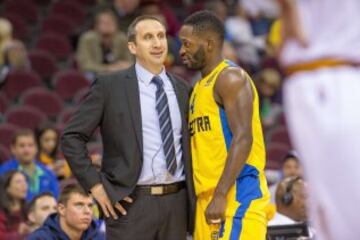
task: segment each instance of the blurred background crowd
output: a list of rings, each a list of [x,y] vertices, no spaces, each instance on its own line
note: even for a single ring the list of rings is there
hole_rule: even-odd
[[[137,16],[145,14],[157,16],[167,25],[169,52],[166,61],[167,70],[180,76],[192,85],[200,78],[199,73],[187,70],[182,66],[179,55],[180,43],[177,34],[181,24],[185,17],[198,10],[207,9],[214,12],[224,23],[226,30],[226,39],[223,51],[224,57],[243,67],[252,77],[257,87],[260,98],[260,108],[267,153],[267,162],[266,173],[273,197],[273,204],[277,206],[277,199],[289,192],[288,183],[281,183],[285,178],[302,176],[302,169],[296,154],[292,149],[283,112],[281,91],[283,80],[283,75],[276,61],[279,44],[281,40],[279,16],[279,10],[275,0],[230,0],[226,1],[164,0],[0,0],[0,178],[0,239],[11,239],[4,236],[16,236],[20,238],[40,226],[48,215],[56,210],[56,200],[59,196],[60,189],[75,181],[59,147],[59,137],[64,127],[89,89],[90,85],[97,75],[120,70],[129,67],[134,61],[127,48],[126,30],[129,24]],[[101,167],[101,139],[99,131],[95,131],[91,142],[88,147],[94,165]],[[306,220],[303,201],[293,210],[286,209],[295,221]],[[41,212],[40,216],[36,214],[45,202],[47,206]],[[94,208],[94,217],[98,216],[96,208]],[[294,190],[303,188],[297,187],[293,182]],[[47,200],[37,201],[40,197]],[[300,208],[300,213],[293,217]]]

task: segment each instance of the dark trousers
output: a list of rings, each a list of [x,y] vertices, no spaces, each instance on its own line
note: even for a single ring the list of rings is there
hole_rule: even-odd
[[[126,206],[127,211],[127,215],[123,216],[118,212],[118,216],[121,216],[116,220],[110,218],[106,219],[106,239],[109,240],[186,240],[186,233],[188,217],[187,191],[183,187],[179,192],[171,194],[159,196],[153,195],[145,195],[137,194],[133,203]]]

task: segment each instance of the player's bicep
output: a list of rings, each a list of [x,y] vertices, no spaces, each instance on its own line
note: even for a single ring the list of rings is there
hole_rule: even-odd
[[[231,132],[235,135],[238,133],[251,134],[251,128],[253,109],[253,93],[250,81],[245,74],[243,74],[236,72],[230,72],[230,73],[222,75],[221,84],[219,84],[217,91],[220,96],[223,106],[225,110]]]

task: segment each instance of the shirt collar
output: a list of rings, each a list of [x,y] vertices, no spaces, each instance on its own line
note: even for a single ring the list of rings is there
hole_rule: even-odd
[[[135,68],[138,80],[143,82],[147,87],[150,84],[152,79],[155,75],[143,67],[141,64],[137,63],[135,64]],[[166,71],[164,66],[162,69],[162,71],[158,75],[163,81],[164,83],[164,85],[167,78],[167,76]]]

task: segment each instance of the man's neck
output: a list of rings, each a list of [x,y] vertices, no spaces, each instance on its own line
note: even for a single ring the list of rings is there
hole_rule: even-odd
[[[223,57],[220,55],[216,56],[218,57],[209,57],[208,64],[201,70],[201,74],[203,78],[207,76],[208,74],[212,72],[213,69],[217,66],[223,61]]]
[[[17,199],[13,199],[12,203],[11,204],[11,210],[12,212],[16,212],[21,210],[21,201]]]
[[[26,173],[27,174],[30,176],[32,176],[35,170],[36,166],[35,162],[33,161],[29,163],[25,163],[19,162],[20,165]]]
[[[80,240],[83,233],[78,230],[75,229],[68,225],[63,218],[59,217],[60,221],[60,226],[63,232],[72,240]]]
[[[148,66],[141,61],[137,60],[137,63],[143,68],[151,73],[155,75],[159,75],[162,71],[164,67],[164,65],[154,66]]]
[[[110,48],[112,45],[113,40],[113,36],[111,35],[102,35],[101,39],[103,46],[104,46],[108,48]]]

